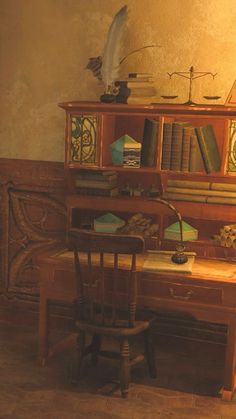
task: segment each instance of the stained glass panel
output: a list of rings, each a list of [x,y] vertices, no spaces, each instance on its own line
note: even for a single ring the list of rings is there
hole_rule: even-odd
[[[77,162],[80,164],[97,164],[97,124],[98,126],[97,116],[91,115],[81,115],[79,116],[72,116],[71,123],[71,162]]]
[[[227,172],[231,174],[235,174],[236,176],[236,120],[232,120],[230,124],[230,129],[229,136],[230,134],[229,141],[228,159],[227,166]]]

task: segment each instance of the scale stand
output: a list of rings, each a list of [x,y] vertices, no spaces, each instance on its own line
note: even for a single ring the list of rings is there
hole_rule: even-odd
[[[189,79],[189,92],[188,101],[184,103],[184,105],[188,105],[193,106],[191,105],[196,105],[196,103],[192,101],[192,83],[195,79],[206,76],[206,75],[210,75],[214,78],[215,77],[217,73],[213,74],[212,72],[198,72],[194,71],[194,67],[192,65],[189,70],[190,71],[184,72],[180,72],[166,73],[168,74],[170,78],[174,75],[175,75]]]

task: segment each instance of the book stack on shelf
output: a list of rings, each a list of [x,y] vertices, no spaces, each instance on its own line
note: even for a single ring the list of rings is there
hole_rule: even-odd
[[[161,166],[162,170],[169,170],[187,172],[204,172],[208,173],[220,171],[221,161],[213,126],[210,124],[198,127],[194,127],[190,124],[186,122],[169,122],[165,121],[163,125],[162,159]]]
[[[163,198],[173,200],[186,201],[197,202],[201,202],[213,204],[236,205],[236,184],[230,183],[211,182],[203,181],[180,180],[172,179],[168,179],[167,184],[167,188],[163,194]]]
[[[152,74],[146,73],[130,73],[127,79],[123,80],[116,80],[115,85],[118,89],[118,93],[116,97],[116,103],[139,104],[148,104],[156,102],[156,90],[154,85],[153,80]]]
[[[76,175],[75,184],[76,190],[78,194],[85,195],[109,196],[113,197],[119,195],[118,182],[118,177],[116,171],[98,171],[86,170],[82,170]]]

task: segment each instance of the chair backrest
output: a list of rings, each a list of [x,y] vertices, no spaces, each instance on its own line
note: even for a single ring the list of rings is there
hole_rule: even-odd
[[[135,327],[136,303],[137,286],[136,271],[136,254],[144,252],[144,240],[141,236],[99,233],[89,230],[71,229],[68,236],[70,245],[74,252],[74,257],[78,296],[78,318],[105,326],[115,326],[121,315],[127,320],[127,327]]]

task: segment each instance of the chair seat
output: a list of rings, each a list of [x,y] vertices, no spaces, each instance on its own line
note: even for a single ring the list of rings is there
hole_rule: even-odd
[[[108,325],[109,326],[104,326],[101,324],[94,324],[83,321],[77,321],[76,323],[76,327],[78,330],[82,330],[92,334],[95,334],[107,336],[113,336],[117,337],[137,335],[137,334],[141,333],[146,330],[150,327],[150,321],[136,321],[134,327],[127,327],[127,321],[122,320],[118,320],[116,325],[115,327]]]

